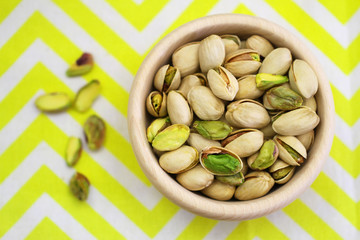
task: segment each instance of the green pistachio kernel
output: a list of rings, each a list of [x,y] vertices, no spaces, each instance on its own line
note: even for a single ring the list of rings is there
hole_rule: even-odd
[[[216,178],[217,180],[222,182],[233,186],[238,186],[245,182],[243,181],[245,180],[243,175],[242,172],[240,172],[233,175],[225,176],[221,176],[217,175]]]
[[[303,101],[302,97],[294,91],[286,87],[278,86],[280,87],[276,87],[272,88],[266,92],[266,96],[269,103],[273,108],[280,110],[293,110],[302,105]]]
[[[164,118],[160,118],[156,119],[151,123],[147,129],[147,136],[148,142],[150,142],[151,143],[157,134],[164,129],[170,125],[170,118],[168,117]]]
[[[285,149],[291,156],[296,162],[300,164],[304,162],[304,157],[300,155],[297,151],[287,144],[279,139],[276,140],[285,148]]]
[[[222,140],[226,138],[232,131],[232,127],[225,123],[226,122],[218,121],[196,121],[193,123],[193,127],[199,134],[208,139],[215,140]]]
[[[218,154],[210,154],[206,156],[208,157],[203,158],[203,166],[209,171],[215,175],[231,175],[236,173],[240,171],[242,166],[241,165],[240,161],[236,158],[230,155],[231,154],[225,154],[222,153]]]
[[[163,88],[163,92],[166,92],[169,88],[173,80],[177,70],[176,69],[175,67],[169,66],[166,72],[164,82]]]
[[[286,76],[272,74],[264,73],[258,73],[256,76],[255,81],[256,79],[256,85],[258,89],[262,90],[266,90],[271,88],[275,86],[289,81],[288,77]]]
[[[290,166],[283,168],[276,171],[272,173],[272,177],[276,180],[279,180],[285,177],[291,172],[294,167],[295,169],[295,166]]]
[[[278,149],[274,141],[272,140],[267,140],[263,145],[260,150],[260,152],[258,156],[256,157],[255,161],[251,164],[251,168],[254,169],[259,170],[263,170],[269,167],[276,161],[278,154]]]
[[[83,174],[76,172],[73,176],[70,181],[70,189],[72,193],[73,193],[75,197],[82,201],[86,200],[88,196],[90,183],[89,181]]]
[[[170,151],[174,150],[178,148],[184,144],[188,138],[190,133],[190,130],[188,126],[181,124],[175,124],[166,128],[162,131],[158,133],[155,137],[152,142],[152,145],[156,150],[161,151]]]

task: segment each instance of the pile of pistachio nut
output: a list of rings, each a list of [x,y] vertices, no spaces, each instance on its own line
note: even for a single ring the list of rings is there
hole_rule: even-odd
[[[318,78],[308,63],[300,59],[294,59],[289,49],[282,47],[275,48],[268,40],[256,34],[242,41],[235,35],[211,35],[199,42],[192,42],[178,48],[172,55],[172,65],[168,64],[161,67],[154,76],[154,90],[146,98],[146,109],[155,118],[147,128],[147,137],[159,159],[160,166],[167,172],[173,175],[182,186],[192,191],[198,191],[211,198],[219,200],[229,200],[234,198],[240,200],[249,200],[263,196],[269,192],[275,184],[284,184],[292,177],[297,167],[306,162],[307,154],[314,140],[314,129],[319,123],[320,119],[316,112],[317,105],[314,96],[318,89]]]

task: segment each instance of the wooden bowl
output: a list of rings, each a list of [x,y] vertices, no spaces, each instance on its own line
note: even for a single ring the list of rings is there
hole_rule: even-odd
[[[181,207],[196,214],[206,217],[221,220],[242,220],[260,217],[268,214],[286,206],[298,197],[304,190],[310,186],[319,173],[329,153],[334,133],[334,108],[333,99],[329,83],[324,72],[312,53],[299,39],[283,28],[273,23],[258,17],[236,14],[223,14],[210,16],[198,19],[183,25],[164,37],[150,52],[139,69],[135,78],[131,89],[128,110],[128,124],[131,142],[136,157],[143,171],[154,186],[166,197]],[[297,171],[289,182],[261,198],[245,201],[217,201],[185,189],[160,167],[151,147],[146,138],[146,130],[151,120],[145,109],[145,100],[153,86],[153,79],[156,72],[162,65],[170,62],[172,53],[180,46],[186,43],[203,39],[211,34],[237,34],[243,39],[255,34],[261,35],[269,40],[277,47],[286,47],[290,49],[294,58],[302,59],[309,63],[316,73],[319,81],[319,89],[316,95],[318,107],[318,114],[321,120],[316,130],[315,141],[305,163]]]

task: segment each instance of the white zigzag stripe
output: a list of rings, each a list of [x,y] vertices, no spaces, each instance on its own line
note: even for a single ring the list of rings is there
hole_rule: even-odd
[[[226,239],[225,238],[227,237],[232,233],[239,224],[241,222],[233,221],[219,221],[204,238],[203,240]]]
[[[360,131],[360,120],[357,120],[355,124],[354,125],[350,127],[347,123],[344,122],[342,118],[337,115],[335,115],[335,133],[337,137],[339,137],[342,142],[347,145],[348,148],[352,150],[352,151],[356,149],[360,142],[360,135],[358,134]]]
[[[67,212],[55,201],[48,195],[44,192],[39,198],[12,227],[3,237],[2,239],[6,240],[21,239],[25,239],[36,226],[46,217],[53,221],[56,225],[72,239],[95,239],[93,235],[92,235],[79,223]]]

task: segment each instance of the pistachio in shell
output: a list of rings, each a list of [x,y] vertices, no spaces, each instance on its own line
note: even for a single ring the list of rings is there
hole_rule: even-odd
[[[260,73],[256,74],[256,85],[258,89],[263,90],[263,91],[271,88],[277,85],[279,85],[285,83],[289,81],[287,76],[271,74],[267,73]]]
[[[316,100],[314,96],[313,96],[309,98],[304,98],[304,100],[302,106],[304,106],[308,107],[315,112],[317,111],[317,105]]]
[[[222,35],[220,36],[222,40],[225,47],[225,51],[226,55],[239,49],[241,44],[241,42],[238,36],[236,35]]]
[[[284,75],[289,69],[292,62],[292,56],[290,50],[287,48],[276,48],[267,55],[263,61],[261,66],[259,70],[259,73],[265,73],[279,75]]]
[[[261,148],[259,153],[255,159],[250,165],[251,169],[259,170],[263,170],[271,166],[276,160],[279,154],[279,151],[274,141],[270,139],[270,140],[265,141],[262,147]]]
[[[233,175],[225,176],[216,175],[215,178],[217,180],[223,183],[234,186],[238,186],[242,184],[244,181],[244,176],[241,170],[240,172]]]
[[[223,64],[225,57],[225,47],[223,43],[221,38],[217,35],[210,35],[202,40],[200,43],[199,50],[199,59],[201,71],[206,74],[209,70],[214,68]]]
[[[224,122],[220,121],[196,121],[193,123],[193,127],[199,134],[208,139],[215,140],[221,140],[225,138],[231,133],[232,129],[233,128]]]
[[[232,73],[235,77],[239,77],[255,73],[259,68],[261,65],[260,57],[259,55],[255,50],[251,49],[239,49],[238,51],[232,52],[226,56],[225,60],[224,67]]]
[[[279,150],[279,158],[281,159],[290,165],[296,166],[300,166],[304,161],[307,157],[307,153],[305,148],[302,144],[296,137],[292,136],[283,136],[277,135],[273,138]]]
[[[83,75],[89,72],[90,72],[94,65],[94,62],[92,54],[88,53],[83,53],[77,60],[75,63],[70,66],[66,73],[67,76],[70,77],[78,76]]]
[[[167,97],[165,93],[164,92],[152,91],[148,96],[146,100],[146,106],[147,110],[152,116],[157,117],[165,117],[167,114]]]
[[[256,99],[263,95],[264,91],[257,88],[256,83],[256,75],[246,75],[238,79],[238,87],[239,89],[235,97],[235,100],[248,99]]]
[[[76,172],[72,177],[70,181],[70,189],[74,196],[78,199],[82,201],[84,201],[88,198],[90,183],[86,176],[78,172]]]
[[[78,111],[80,112],[84,112],[90,109],[93,103],[100,93],[101,88],[100,87],[100,82],[97,80],[92,80],[78,91],[74,101],[74,108]]]
[[[84,128],[85,138],[89,149],[94,150],[98,150],[103,144],[105,139],[105,135],[106,129],[105,123],[99,116],[93,115],[86,120],[86,121],[83,127]]]
[[[196,166],[199,161],[198,151],[193,147],[192,147],[184,145],[179,148],[175,150],[168,152],[165,153],[160,156],[159,161],[160,166],[167,172],[173,174],[178,174],[185,171],[190,169],[195,166]]]
[[[156,135],[152,142],[152,145],[156,150],[161,151],[171,151],[176,149],[183,145],[189,137],[190,131],[189,127],[187,125],[179,124],[173,124],[160,132]]]
[[[199,164],[192,168],[191,169],[176,175],[176,180],[184,187],[189,190],[194,191],[198,191],[203,189],[210,185],[213,181],[214,179],[214,175],[205,170],[200,164]]]
[[[271,175],[274,179],[276,184],[284,184],[290,180],[293,175],[295,171],[295,166],[292,166],[283,161],[279,159],[269,168],[269,171]]]
[[[48,93],[40,96],[35,100],[35,104],[38,109],[44,112],[58,112],[66,110],[67,108],[71,106],[71,100],[69,96],[65,93],[61,92],[54,92],[52,93]]]
[[[190,126],[191,123],[193,119],[193,112],[188,103],[186,99],[182,94],[177,91],[173,90],[172,90],[168,93],[167,100],[167,111],[170,118],[172,124],[183,124],[189,126]]]
[[[245,176],[245,182],[239,186],[237,188],[235,192],[234,197],[239,200],[249,200],[261,197],[268,193],[274,185],[274,180],[269,173],[268,173],[264,171],[255,171],[250,173]]]
[[[266,39],[265,38],[258,35],[251,35],[246,41],[246,46],[247,48],[256,50],[261,56],[266,57],[270,52],[274,50],[274,48],[270,42]]]
[[[168,117],[164,117],[166,118],[160,118],[156,119],[151,123],[147,129],[147,138],[149,143],[152,143],[153,140],[157,134],[170,125],[170,118]]]
[[[213,69],[210,69],[207,74],[207,77],[210,88],[214,94],[214,95],[223,100],[230,101],[232,101],[237,93],[239,88],[238,83],[235,77],[226,69],[220,66]]]
[[[198,150],[198,152],[201,152],[204,148],[213,146],[220,147],[221,147],[221,144],[217,141],[208,139],[197,133],[190,133],[187,143],[191,146],[192,146]]]
[[[290,89],[285,87],[279,86],[280,87],[275,87],[268,90],[265,94],[264,98],[267,98],[267,102],[270,104],[273,109],[282,110],[292,110],[297,108],[301,106],[303,102],[303,100],[301,96],[294,91]]]
[[[304,146],[306,150],[309,150],[314,141],[314,130],[312,130],[304,134],[296,136],[298,139]]]
[[[183,78],[181,82],[180,86],[178,90],[186,99],[187,97],[187,95],[191,88],[195,86],[206,86],[207,80],[204,74],[200,73],[195,73],[197,74],[191,74]]]
[[[184,77],[190,74],[192,74],[198,71],[199,69],[199,58],[198,54],[199,50],[200,42],[192,42],[184,45],[175,50],[172,56],[172,62],[174,66],[175,67],[179,69],[180,73],[181,76]]]
[[[291,65],[289,72],[289,81],[292,89],[301,95],[305,98],[309,98],[315,95],[318,89],[318,81],[317,77],[315,73],[308,63],[302,60],[296,59]]]
[[[233,196],[235,191],[235,186],[230,185],[222,182],[215,179],[210,185],[202,190],[201,191],[203,194],[211,198],[222,201],[230,200]]]
[[[73,136],[69,138],[66,148],[65,155],[65,160],[68,166],[73,166],[77,163],[80,158],[82,150],[82,144],[81,139]]]
[[[168,64],[163,66],[157,71],[157,72],[154,79],[154,86],[158,91],[167,93],[171,90],[176,90],[179,86],[181,81],[181,77],[180,72],[176,67],[171,66]]]

